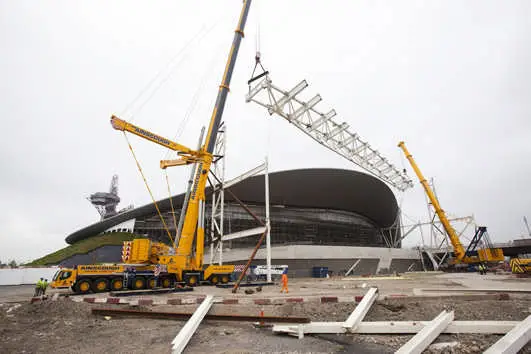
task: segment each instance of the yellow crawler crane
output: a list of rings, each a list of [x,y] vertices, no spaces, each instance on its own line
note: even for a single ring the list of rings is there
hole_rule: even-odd
[[[414,170],[430,201],[453,247],[454,258],[450,260],[450,264],[466,264],[491,263],[504,261],[503,249],[489,247],[481,249],[476,248],[481,240],[487,241],[488,246],[490,242],[484,226],[478,228],[474,237],[469,246],[465,249],[462,244],[457,233],[450,223],[444,211],[441,207],[435,195],[409,151],[407,149],[404,142],[400,142],[398,145],[402,150]]]
[[[114,115],[110,119],[113,128],[124,132],[128,132],[156,143],[177,152],[179,159],[161,162],[161,168],[195,164],[195,171],[189,195],[183,207],[185,211],[182,230],[178,230],[179,245],[171,247],[145,239],[136,239],[128,243],[124,243],[122,256],[125,264],[115,265],[116,269],[111,272],[102,271],[94,275],[83,272],[79,267],[99,267],[95,265],[79,266],[75,269],[61,269],[54,277],[51,287],[71,287],[77,292],[104,291],[109,288],[116,290],[112,285],[114,277],[122,279],[124,287],[128,286],[134,289],[149,286],[148,282],[136,281],[130,282],[131,278],[144,280],[153,278],[157,273],[163,284],[170,285],[174,282],[184,282],[189,285],[197,285],[201,281],[208,281],[213,284],[220,282],[226,283],[234,269],[233,265],[218,266],[212,265],[204,268],[204,231],[205,189],[213,157],[213,152],[225,105],[234,68],[250,7],[252,0],[244,0],[239,19],[221,83],[219,87],[217,97],[204,143],[197,151],[125,121]]]

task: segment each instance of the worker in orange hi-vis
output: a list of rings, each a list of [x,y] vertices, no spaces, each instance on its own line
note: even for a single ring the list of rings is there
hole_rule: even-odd
[[[287,270],[286,268],[282,274],[281,280],[282,284],[282,288],[280,292],[282,294],[285,289],[286,293],[289,293],[288,288],[288,281]]]

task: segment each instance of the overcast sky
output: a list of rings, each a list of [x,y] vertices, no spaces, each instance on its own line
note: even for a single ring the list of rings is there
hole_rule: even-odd
[[[406,167],[413,178],[413,173],[396,144],[403,139],[426,176],[435,178],[438,196],[444,209],[454,216],[474,215],[478,223],[487,225],[492,239],[505,241],[521,237],[526,231],[521,217],[531,215],[529,187],[531,168],[531,1],[427,1],[297,1],[255,0],[252,5],[224,116],[228,129],[227,177],[233,177],[259,164],[267,154],[273,171],[314,167],[357,169],[355,165],[329,151],[280,118],[268,115],[263,108],[245,103],[246,85],[254,64],[258,28],[263,61],[275,84],[288,90],[304,78],[308,80],[307,96],[320,93],[324,100],[317,106],[324,111],[333,107],[338,113],[337,120],[343,121],[400,168]],[[242,1],[18,1],[0,0],[0,126],[0,260],[28,261],[65,246],[64,238],[75,230],[97,221],[100,216],[85,198],[94,192],[108,190],[112,174],[119,174],[121,206],[146,204],[151,201],[122,135],[110,127],[109,118],[114,112],[152,131],[195,147],[201,125],[208,123]],[[134,137],[130,138],[157,199],[168,197],[166,183],[157,165],[167,152],[153,144]],[[406,214],[415,221],[427,219],[425,196],[415,177],[415,188],[404,193],[394,191]],[[169,171],[173,193],[183,192],[187,170],[176,168]],[[404,244],[411,246],[421,242],[419,234],[408,237]],[[156,77],[151,90],[143,90]]]

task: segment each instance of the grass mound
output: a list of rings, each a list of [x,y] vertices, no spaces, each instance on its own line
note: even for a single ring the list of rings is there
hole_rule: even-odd
[[[119,232],[115,233],[111,233],[94,236],[78,242],[43,257],[35,260],[27,264],[27,266],[34,266],[55,265],[68,258],[77,254],[85,254],[99,247],[110,245],[122,245],[124,241],[129,241],[135,238],[141,238],[142,236],[124,232]]]

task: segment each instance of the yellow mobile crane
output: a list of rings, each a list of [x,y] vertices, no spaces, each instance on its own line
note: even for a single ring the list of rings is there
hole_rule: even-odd
[[[494,248],[490,247],[482,249],[477,249],[478,244],[482,239],[487,241],[487,245],[491,246],[486,231],[486,227],[482,226],[478,228],[471,242],[466,250],[463,246],[455,230],[450,223],[444,211],[441,207],[436,197],[412,156],[406,147],[403,141],[398,144],[414,170],[446,232],[453,248],[454,257],[449,263],[453,265],[458,264],[473,264],[489,262],[499,262],[504,260],[503,250],[499,248]]]
[[[51,287],[72,287],[76,292],[105,291],[110,286],[114,290],[121,285],[126,286],[130,282],[125,281],[133,269],[135,279],[129,287],[135,289],[150,286],[149,282],[136,281],[139,277],[143,280],[156,274],[163,279],[168,279],[167,285],[174,281],[185,282],[189,285],[196,285],[203,280],[213,283],[229,281],[229,275],[235,270],[233,265],[218,266],[212,265],[203,270],[204,246],[204,231],[205,189],[212,161],[215,143],[229,89],[231,79],[252,0],[244,0],[238,23],[215,104],[204,144],[197,151],[120,119],[114,115],[110,119],[114,129],[134,134],[177,152],[180,157],[175,160],[161,161],[161,168],[192,164],[196,165],[192,185],[187,199],[183,205],[185,212],[182,230],[178,230],[179,247],[170,247],[144,239],[136,239],[129,243],[123,243],[123,259],[127,267],[112,267],[108,265],[80,266],[75,269],[62,269],[55,275]],[[116,280],[123,277],[123,284]],[[194,237],[196,247],[193,249]]]

